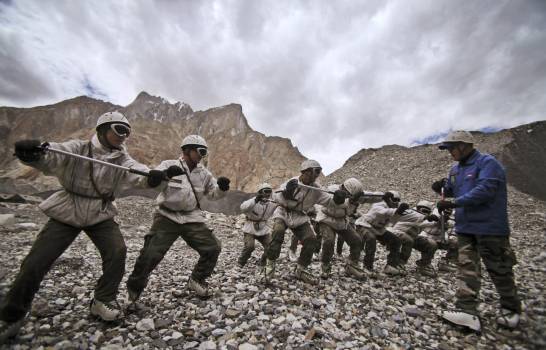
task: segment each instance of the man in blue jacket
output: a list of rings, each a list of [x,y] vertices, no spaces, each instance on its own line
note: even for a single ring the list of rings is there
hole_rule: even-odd
[[[447,179],[438,180],[432,184],[432,189],[439,194],[443,191],[446,197],[452,197],[453,201],[442,199],[437,205],[440,212],[450,208],[455,208],[455,229],[458,239],[459,262],[457,299],[455,305],[458,310],[442,312],[442,318],[455,324],[467,327],[475,331],[481,331],[481,324],[477,313],[478,299],[481,281],[480,258],[483,262],[500,296],[501,311],[496,323],[509,328],[515,328],[520,321],[521,305],[514,280],[513,267],[517,262],[509,241],[510,231],[507,210],[507,193],[505,169],[492,155],[482,154],[473,147],[473,136],[467,131],[452,131],[438,148],[450,151],[453,159],[458,162],[452,168]]]

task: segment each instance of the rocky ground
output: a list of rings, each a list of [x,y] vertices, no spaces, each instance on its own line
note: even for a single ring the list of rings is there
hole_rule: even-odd
[[[216,271],[209,283],[218,290],[213,298],[205,301],[194,297],[186,291],[186,281],[198,255],[181,240],[176,242],[152,276],[138,311],[127,314],[124,320],[117,323],[106,324],[88,316],[88,306],[94,285],[101,273],[99,255],[89,239],[83,233],[58,261],[45,279],[34,301],[32,312],[19,336],[2,348],[23,349],[45,348],[54,349],[145,349],[160,348],[183,349],[402,349],[462,349],[472,348],[529,349],[546,347],[546,294],[544,288],[546,269],[546,205],[522,194],[511,194],[511,216],[514,229],[512,241],[519,260],[515,270],[525,308],[525,315],[521,327],[515,331],[496,329],[494,322],[497,296],[489,279],[485,278],[482,288],[481,312],[485,330],[481,336],[463,331],[442,322],[436,314],[451,303],[455,292],[455,277],[453,273],[441,273],[437,279],[424,278],[412,272],[402,278],[390,278],[379,274],[378,278],[360,282],[344,277],[342,260],[338,258],[334,265],[334,276],[316,288],[291,279],[294,264],[288,263],[283,251],[278,268],[279,273],[275,286],[266,288],[261,282],[256,260],[262,250],[258,248],[249,264],[242,270],[235,266],[242,243],[242,217],[208,213],[208,222],[222,242],[223,248]],[[46,218],[34,204],[14,204],[0,203],[0,214],[15,214],[15,221],[0,227],[0,296],[5,294],[33,240]],[[121,214],[119,220],[128,248],[127,271],[131,271],[151,222],[152,200],[139,197],[128,197],[118,200]],[[384,249],[379,245],[377,268],[384,266]],[[318,273],[320,266],[316,259],[311,268]],[[410,266],[414,266],[415,256],[411,257]],[[126,290],[123,279],[121,294]]]

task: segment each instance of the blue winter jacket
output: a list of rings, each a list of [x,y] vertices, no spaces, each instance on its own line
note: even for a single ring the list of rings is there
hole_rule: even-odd
[[[476,150],[466,161],[455,164],[450,171],[448,180],[444,188],[446,197],[454,197],[454,201],[457,206],[455,213],[455,232],[460,233],[483,235],[509,235],[510,231],[507,210],[507,191],[505,171],[502,165],[492,156],[488,154],[482,154]]]

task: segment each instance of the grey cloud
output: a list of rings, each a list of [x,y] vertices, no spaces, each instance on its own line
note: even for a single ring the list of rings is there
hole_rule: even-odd
[[[489,126],[504,127],[544,118],[546,82],[546,3],[542,1],[458,1],[454,0],[390,1],[166,1],[141,2],[24,2],[20,11],[0,12],[0,17],[21,47],[24,59],[16,62],[2,58],[2,66],[15,67],[13,77],[2,71],[2,80],[16,83],[16,94],[0,90],[1,100],[32,104],[34,94],[48,96],[47,92],[28,85],[30,74],[50,89],[49,96],[66,98],[85,91],[84,78],[118,104],[128,104],[141,89],[174,100],[186,101],[195,109],[204,109],[233,102],[241,103],[251,126],[266,134],[290,137],[305,155],[336,159],[323,161],[331,171],[360,148],[395,143],[404,144],[457,127],[477,129]],[[34,88],[40,91],[24,96]],[[3,39],[8,31],[1,31]]]

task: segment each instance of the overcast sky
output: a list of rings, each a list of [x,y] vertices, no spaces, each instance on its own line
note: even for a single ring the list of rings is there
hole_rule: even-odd
[[[56,0],[16,1],[0,0],[0,105],[27,107],[53,103],[80,95],[87,95],[126,106],[143,90],[170,100],[187,102],[195,111],[232,103],[240,103],[251,127],[267,135],[289,137],[306,157],[318,159],[327,174],[340,167],[345,160],[362,148],[394,144],[409,145],[431,139],[452,129],[506,128],[546,118],[546,0],[486,0],[306,1],[180,1],[124,0],[62,1]]]

